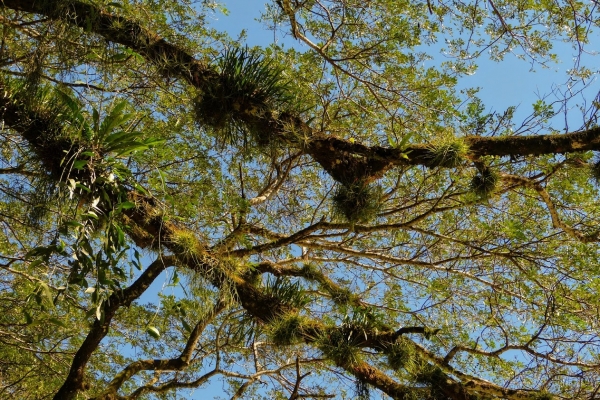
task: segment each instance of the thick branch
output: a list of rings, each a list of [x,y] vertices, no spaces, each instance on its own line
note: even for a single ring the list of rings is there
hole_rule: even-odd
[[[292,146],[299,146],[310,155],[337,181],[345,183],[362,179],[369,180],[378,179],[387,170],[396,165],[414,165],[435,166],[435,157],[430,146],[422,144],[411,145],[403,150],[378,146],[367,146],[330,136],[320,134],[295,115],[284,113],[265,112],[259,117],[250,109],[239,111],[239,118]],[[144,28],[135,21],[108,13],[93,5],[74,0],[67,1],[3,0],[0,6],[43,15],[51,19],[62,20],[102,36],[109,41],[123,45],[137,52],[168,74],[182,78],[201,91],[215,79],[216,72],[206,64],[196,59],[187,51],[166,41],[157,34]],[[499,156],[514,156],[554,154],[592,150],[600,150],[600,128],[594,128],[584,131],[566,134],[500,137],[467,137],[463,139],[469,147],[471,159],[486,155]],[[297,136],[308,138],[306,142],[298,143]],[[295,135],[290,136],[289,131],[294,131]]]
[[[161,360],[139,360],[130,364],[115,376],[103,394],[92,400],[111,400],[116,394],[123,384],[133,376],[141,371],[147,370],[158,371],[176,371],[181,370],[189,366],[201,335],[210,322],[225,308],[226,303],[219,301],[207,315],[198,322],[190,334],[186,344],[185,348],[177,358]]]
[[[75,0],[38,1],[34,0],[1,0],[0,6],[22,11],[43,15],[51,19],[64,21],[99,35],[111,42],[120,44],[134,50],[166,72],[180,77],[200,88],[215,72],[184,50],[168,42],[156,33],[145,28],[135,21],[105,12],[98,7],[94,5]]]
[[[55,400],[65,400],[74,399],[79,391],[84,388],[84,375],[85,369],[90,358],[108,332],[110,324],[117,310],[121,307],[128,306],[144,292],[161,272],[176,260],[172,257],[160,257],[149,266],[132,285],[125,289],[121,292],[112,294],[108,300],[104,305],[104,318],[102,322],[96,319],[86,338],[75,355],[71,367],[70,371],[64,383],[54,397]]]

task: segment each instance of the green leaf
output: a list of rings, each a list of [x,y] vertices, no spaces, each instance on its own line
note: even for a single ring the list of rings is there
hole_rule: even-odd
[[[100,116],[98,110],[95,108],[94,107],[92,111],[93,125],[93,129],[97,134],[99,127],[99,122]]]
[[[128,54],[122,53],[116,53],[118,54],[114,54],[111,58],[111,60],[116,61],[122,61],[128,58],[129,56]]]
[[[23,310],[23,314],[25,318],[25,320],[27,325],[31,325],[34,321],[33,319],[27,310]]]
[[[136,205],[134,202],[126,201],[124,202],[122,202],[118,204],[119,209],[125,209],[123,210],[131,209],[136,207]]]
[[[37,259],[29,263],[29,268],[33,269],[34,268],[43,263],[44,263],[44,260],[40,258]]]
[[[57,318],[53,317],[52,317],[48,319],[48,323],[49,322],[55,325],[65,328],[68,326],[65,322]]]
[[[118,126],[125,124],[129,120],[133,117],[133,114],[123,114],[123,111],[127,105],[127,101],[123,100],[116,103],[112,108],[108,116],[105,117],[100,126],[98,132],[98,136],[102,143],[112,130]]]
[[[160,333],[158,329],[156,327],[152,326],[148,326],[146,329],[146,333],[147,333],[156,339],[160,338]]]
[[[140,260],[140,256],[139,252],[135,249],[134,250],[134,259],[132,262],[132,263],[136,268],[137,269],[141,271],[142,269],[142,265]]]
[[[73,168],[77,170],[80,170],[84,168],[89,162],[89,160],[76,160],[73,164]]]
[[[124,131],[120,131],[110,135],[105,138],[104,143],[105,149],[108,151],[112,150],[113,146],[119,145],[124,143],[128,143],[132,141],[132,139],[136,139],[141,136],[141,133],[136,131],[130,132]]]
[[[82,217],[89,217],[94,219],[97,220],[99,219],[98,215],[95,212],[91,211],[86,212],[88,213],[84,213],[83,212]]]
[[[403,150],[407,147],[408,143],[408,142],[413,135],[413,133],[412,132],[403,136],[401,141],[397,144],[396,148]]]
[[[35,291],[36,295],[36,300],[40,305],[45,304],[53,307],[54,305],[53,297],[51,291],[49,287],[45,282],[39,281],[37,287]]]
[[[190,333],[192,332],[192,328],[191,327],[186,321],[184,318],[179,319],[181,320],[182,325],[186,331],[186,332]]]

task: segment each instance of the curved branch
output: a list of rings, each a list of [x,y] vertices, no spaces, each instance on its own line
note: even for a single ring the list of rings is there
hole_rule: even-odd
[[[540,183],[531,179],[507,174],[501,174],[501,177],[506,180],[512,180],[524,184],[524,185],[533,189],[539,194],[547,208],[551,217],[552,223],[554,228],[563,230],[569,236],[583,243],[591,243],[600,241],[600,230],[589,234],[586,234],[566,224],[562,221],[550,196],[550,195]]]
[[[117,374],[102,394],[91,400],[111,400],[116,394],[124,383],[136,374],[142,371],[163,371],[167,370],[172,371],[182,370],[189,366],[192,360],[198,342],[204,330],[208,325],[219,313],[225,309],[226,305],[224,302],[218,301],[210,312],[196,324],[187,341],[185,348],[177,358],[162,360],[139,360],[130,364]]]
[[[160,257],[148,266],[136,281],[120,293],[113,293],[104,304],[104,317],[102,322],[95,318],[93,325],[84,341],[74,356],[72,364],[68,375],[61,387],[54,397],[55,400],[73,399],[79,391],[84,388],[84,375],[87,364],[103,338],[107,335],[113,317],[118,309],[124,306],[128,306],[144,292],[161,272],[174,262],[175,258],[171,256]]]

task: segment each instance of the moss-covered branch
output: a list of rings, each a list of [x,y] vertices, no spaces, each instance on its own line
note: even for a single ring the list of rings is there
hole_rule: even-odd
[[[514,156],[554,154],[592,150],[600,150],[600,127],[574,133],[528,136],[494,137],[467,137],[459,140],[468,150],[462,159],[449,160],[442,156],[430,144],[414,144],[402,149],[377,146],[370,146],[323,134],[315,130],[294,113],[263,109],[259,114],[251,101],[248,106],[237,105],[235,119],[261,132],[260,137],[269,137],[291,146],[300,147],[316,161],[338,182],[345,183],[361,180],[367,182],[380,178],[385,171],[397,165],[422,165],[430,167],[452,167],[461,162],[467,163],[482,156]],[[52,19],[75,25],[101,36],[107,40],[127,47],[140,54],[162,71],[185,80],[203,93],[209,93],[220,81],[218,72],[208,64],[194,58],[188,51],[168,42],[157,34],[145,28],[135,21],[106,12],[94,5],[75,0],[47,0],[43,1],[27,0],[3,0],[0,6],[26,12],[40,14]]]

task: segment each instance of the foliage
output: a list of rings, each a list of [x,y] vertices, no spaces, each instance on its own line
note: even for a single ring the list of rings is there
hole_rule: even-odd
[[[488,167],[484,167],[481,172],[476,175],[472,178],[471,185],[472,190],[479,196],[482,198],[487,198],[491,196],[496,188],[499,180],[498,174]]]
[[[368,222],[374,219],[381,210],[382,203],[381,202],[382,193],[379,187],[369,184],[364,181],[359,181],[350,185],[339,184],[335,192],[332,197],[334,208],[334,213],[350,223],[359,223]]]
[[[276,41],[261,48],[245,46],[245,33],[235,39],[210,27],[227,6],[210,1],[4,0],[0,3],[0,344],[0,397],[26,399],[151,399],[211,397],[215,389],[232,398],[364,398],[381,396],[409,399],[590,399],[598,392],[599,370],[600,235],[598,114],[593,69],[586,64],[598,26],[594,5],[582,2],[341,1],[270,1],[261,19]],[[468,78],[492,62],[524,57],[533,71],[559,61],[562,40],[579,52],[571,69],[565,69],[565,90],[555,81],[531,105],[494,110]]]
[[[285,80],[283,69],[257,52],[246,48],[238,48],[234,47],[224,51],[223,55],[217,61],[218,74],[216,79],[204,88],[203,92],[198,96],[195,107],[198,124],[211,126],[222,135],[223,144],[242,143],[246,146],[249,139],[260,145],[267,145],[272,138],[265,136],[265,132],[256,126],[257,121],[239,117],[245,113],[256,116],[275,110],[285,111],[293,106],[293,97],[289,80]]]

